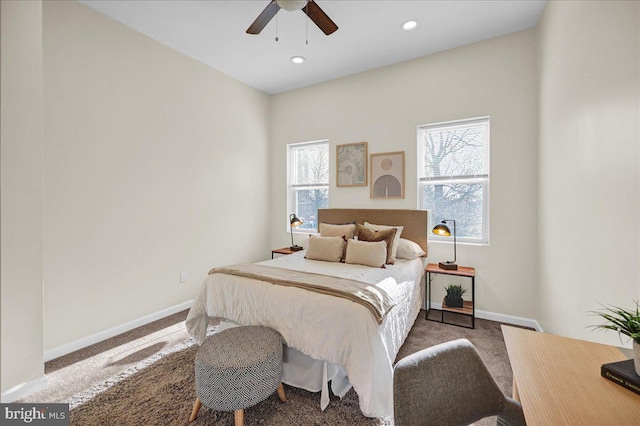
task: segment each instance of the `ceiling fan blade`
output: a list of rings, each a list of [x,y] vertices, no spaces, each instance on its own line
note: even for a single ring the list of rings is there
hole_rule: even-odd
[[[255,35],[261,32],[280,9],[280,7],[275,0],[271,0],[270,4],[266,7],[251,25],[246,31],[246,33]]]
[[[330,35],[339,28],[313,0],[309,0],[306,6],[302,9],[308,16],[326,35]]]

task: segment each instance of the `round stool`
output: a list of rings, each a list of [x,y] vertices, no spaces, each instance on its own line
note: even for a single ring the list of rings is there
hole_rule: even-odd
[[[195,363],[195,384],[197,396],[189,422],[194,421],[202,404],[216,411],[235,411],[235,425],[242,426],[244,421],[244,409],[263,401],[277,390],[280,401],[285,402],[286,398],[281,381],[283,370],[283,343],[280,334],[270,328],[259,326],[241,326],[228,329],[208,337],[197,351]]]

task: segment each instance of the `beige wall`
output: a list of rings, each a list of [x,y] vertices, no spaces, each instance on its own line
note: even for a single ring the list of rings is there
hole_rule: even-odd
[[[539,155],[539,253],[540,265],[539,320],[545,331],[613,344],[621,344],[616,334],[593,333],[587,326],[599,322],[587,312],[599,308],[599,303],[630,307],[639,297],[639,223],[639,158],[640,2],[548,2],[539,28],[540,128]]]
[[[269,258],[268,96],[152,40],[77,2],[53,2],[44,3],[44,115],[45,119],[44,202],[45,351],[194,298],[211,266]],[[179,271],[189,271],[188,283],[179,283]]]
[[[286,144],[323,139],[330,139],[330,207],[417,208],[417,152],[416,125],[491,115],[491,137],[490,156],[491,238],[489,246],[458,245],[458,263],[476,266],[478,272],[477,289],[478,309],[527,318],[536,317],[535,295],[537,278],[536,257],[536,192],[537,91],[536,46],[535,31],[530,30],[274,96],[272,102],[271,154],[272,170],[271,190],[272,202],[271,243],[273,247],[287,245],[286,227]],[[406,158],[406,197],[401,200],[370,200],[368,188],[336,188],[335,183],[335,145],[360,141],[368,141],[370,153],[404,150]],[[452,248],[448,243],[429,243],[429,262],[450,259]]]
[[[43,318],[42,314],[43,284],[42,190],[43,116],[42,81],[43,74],[42,53],[42,5],[41,1],[21,2],[9,2],[1,1],[0,6],[1,23],[0,88],[1,95],[0,114],[1,127],[0,142],[1,153],[0,221],[1,347],[1,385],[4,403],[7,391],[20,384],[36,381],[44,376],[43,353]]]
[[[458,261],[478,269],[477,299],[480,310],[540,320],[545,331],[618,344],[616,335],[593,334],[584,327],[594,322],[586,313],[600,302],[626,305],[640,296],[639,56],[640,12],[637,2],[549,2],[539,28],[270,97],[178,53],[76,2],[2,2],[1,276],[2,294],[2,391],[43,376],[43,352],[192,299],[208,269],[216,265],[265,259],[270,248],[286,245],[286,144],[329,138],[331,207],[416,208],[416,125],[491,115],[491,240],[488,246],[459,245]],[[335,187],[335,144],[368,141],[370,153],[398,150],[406,151],[406,197],[402,200],[370,200],[369,189]],[[451,244],[431,243],[429,262],[450,258]],[[605,222],[624,230],[610,235],[597,232]],[[188,283],[179,284],[179,271],[189,271]]]

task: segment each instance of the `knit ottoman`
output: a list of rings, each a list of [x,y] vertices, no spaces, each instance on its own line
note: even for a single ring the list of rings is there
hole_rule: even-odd
[[[241,426],[244,422],[244,409],[252,406],[266,399],[277,390],[280,401],[285,402],[286,398],[281,381],[283,370],[283,343],[280,334],[270,328],[259,326],[242,326],[228,329],[208,337],[198,350],[195,362],[195,384],[197,396],[189,422],[194,421],[202,404],[216,411],[235,411],[235,426]]]

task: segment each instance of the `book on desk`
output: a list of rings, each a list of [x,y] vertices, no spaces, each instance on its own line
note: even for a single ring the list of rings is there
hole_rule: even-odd
[[[603,364],[601,367],[601,375],[617,384],[638,394],[640,394],[640,376],[636,375],[633,358],[628,360]]]

